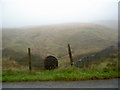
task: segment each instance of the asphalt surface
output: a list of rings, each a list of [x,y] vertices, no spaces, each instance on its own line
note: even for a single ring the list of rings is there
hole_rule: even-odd
[[[45,81],[43,82],[44,81],[40,82],[42,81],[30,82],[12,82],[2,83],[2,88],[118,88],[118,79],[108,79],[106,80],[94,80],[80,81],[72,81],[68,82],[64,81]]]

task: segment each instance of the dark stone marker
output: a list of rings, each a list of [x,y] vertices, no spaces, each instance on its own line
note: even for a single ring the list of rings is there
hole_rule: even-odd
[[[57,58],[51,55],[49,56],[47,56],[44,61],[44,68],[48,70],[49,70],[53,69],[58,68],[58,62]]]

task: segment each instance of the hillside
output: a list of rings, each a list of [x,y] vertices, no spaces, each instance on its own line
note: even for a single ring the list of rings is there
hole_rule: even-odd
[[[45,26],[25,28],[13,29],[3,29],[3,56],[4,58],[8,57],[14,59],[20,59],[17,61],[22,62],[26,62],[27,54],[27,49],[29,46],[32,50],[32,53],[34,57],[33,59],[35,59],[38,65],[43,62],[43,60],[48,54],[52,54],[58,57],[59,61],[60,64],[65,63],[69,63],[68,58],[67,48],[67,44],[69,43],[71,44],[72,52],[74,57],[77,56],[84,54],[86,54],[96,52],[108,47],[117,43],[117,31],[106,27],[104,26],[93,24],[62,24],[60,25],[55,25]],[[23,59],[24,57],[24,61]]]

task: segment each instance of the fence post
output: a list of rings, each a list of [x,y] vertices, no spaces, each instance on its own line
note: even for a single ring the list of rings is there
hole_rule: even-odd
[[[28,55],[29,67],[30,72],[32,70],[31,61],[31,52],[29,47],[28,50]]]
[[[70,44],[68,44],[68,52],[70,60],[71,66],[73,66],[73,60],[71,51]]]

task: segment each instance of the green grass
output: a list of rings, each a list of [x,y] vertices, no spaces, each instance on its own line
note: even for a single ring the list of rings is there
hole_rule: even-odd
[[[54,70],[50,70],[49,72],[49,70],[38,72],[33,71],[31,72],[27,71],[23,71],[15,70],[17,71],[9,70],[3,71],[2,76],[2,82],[14,82],[29,81],[70,81],[85,80],[102,79],[115,78],[119,77],[118,74],[119,72],[120,74],[120,72],[111,70],[109,71],[104,71],[106,72],[102,71],[93,70],[83,69],[79,69],[75,67],[69,67],[71,68],[62,69]]]
[[[101,79],[118,78],[120,77],[120,67],[118,67],[119,59],[117,57],[117,53],[115,53],[115,56],[114,54],[114,53],[110,55],[110,56],[102,58],[99,60],[92,61],[87,67],[87,65],[82,68],[78,68],[73,66],[74,67],[69,67],[69,64],[66,69],[66,67],[59,67],[58,69],[52,70],[42,70],[44,69],[37,71],[33,71],[31,72],[27,70],[29,68],[25,67],[21,67],[21,69],[18,64],[18,66],[15,66],[19,68],[12,67],[10,65],[14,66],[12,65],[15,65],[11,63],[13,62],[3,63],[4,66],[8,68],[4,68],[2,74],[2,82],[13,82],[30,81],[71,81],[86,80]],[[112,56],[114,55],[114,57]],[[7,67],[8,66],[10,67]]]

